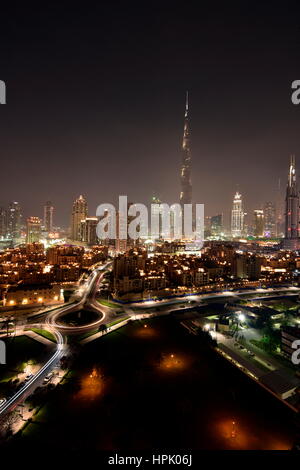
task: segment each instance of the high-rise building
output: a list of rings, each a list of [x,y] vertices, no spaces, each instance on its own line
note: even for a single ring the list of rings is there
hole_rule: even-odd
[[[52,201],[47,201],[45,205],[44,206],[44,225],[46,232],[52,232],[53,228],[53,216],[54,208],[51,202]]]
[[[293,154],[290,159],[290,165],[289,169],[288,182],[286,192],[285,220],[285,232],[284,247],[291,250],[298,249],[299,245],[299,195],[297,187],[296,172],[295,161],[295,157]]]
[[[81,221],[81,240],[89,245],[96,245],[98,242],[98,240],[96,232],[97,225],[99,221],[98,217],[86,217],[85,219]]]
[[[132,204],[131,202],[127,202],[127,216],[124,218],[124,214],[117,210],[116,217],[116,232],[115,249],[117,253],[125,253],[136,245],[136,241],[129,237],[129,223],[136,218],[133,216],[129,216],[128,213],[129,209]],[[127,239],[120,238],[120,233],[127,233]]]
[[[78,198],[74,201],[72,210],[71,231],[71,239],[75,241],[81,241],[81,221],[86,219],[88,215],[88,208],[86,200],[81,194]]]
[[[264,207],[264,235],[267,237],[275,237],[277,232],[276,231],[276,214],[275,205],[271,202],[266,202],[265,206]]]
[[[22,217],[20,204],[17,202],[11,202],[9,206],[7,218],[7,234],[9,238],[16,239],[20,238],[21,234],[21,221]]]
[[[238,237],[242,236],[244,227],[244,214],[241,194],[237,191],[234,197],[232,210],[231,215],[231,233],[232,237]]]
[[[191,162],[190,139],[190,132],[189,125],[188,106],[189,108],[188,99],[188,91],[186,94],[186,101],[184,121],[184,129],[182,147],[182,154],[181,177],[180,175],[181,181],[180,204],[192,204],[192,194],[191,171]]]
[[[216,237],[220,236],[223,231],[223,214],[217,214],[219,215],[212,216],[211,219],[211,228],[210,226],[211,232],[211,236]]]
[[[264,233],[264,211],[260,209],[258,210],[259,209],[255,210],[254,211],[254,236],[257,237],[263,237]]]
[[[7,210],[2,207],[0,207],[0,239],[3,238],[5,238],[7,233]]]
[[[41,221],[39,217],[34,217],[32,216],[27,219],[26,243],[33,243],[38,242],[40,241],[41,233]]]
[[[284,223],[284,196],[282,191],[281,178],[280,180],[279,178],[278,183],[276,202],[276,236],[279,237],[283,237],[284,235],[285,230]]]

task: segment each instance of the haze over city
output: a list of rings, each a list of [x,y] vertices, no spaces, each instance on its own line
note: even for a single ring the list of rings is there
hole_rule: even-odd
[[[182,2],[174,1],[154,2],[117,1],[96,3],[6,4],[1,6],[0,52],[0,145],[1,151],[0,230],[0,462],[7,451],[14,466],[18,455],[26,462],[46,462],[48,453],[61,464],[61,457],[83,457],[86,467],[91,457],[93,466],[130,464],[136,468],[167,464],[199,468],[216,456],[245,459],[245,453],[200,453],[207,450],[282,451],[289,456],[300,450],[300,142],[299,1],[270,1]]]
[[[65,9],[57,5],[37,6],[24,22],[25,5],[12,13],[12,7],[4,6],[6,20],[1,30],[1,78],[6,81],[8,106],[1,106],[1,137],[2,173],[10,176],[3,179],[0,201],[3,206],[12,200],[21,201],[25,215],[41,215],[44,202],[51,199],[56,207],[56,224],[68,226],[71,203],[78,194],[83,193],[88,200],[91,216],[100,202],[115,202],[119,194],[127,194],[130,200],[147,203],[154,194],[167,203],[178,202],[179,188],[180,150],[186,89],[190,91],[190,112],[193,196],[194,202],[205,203],[206,215],[222,212],[228,219],[234,193],[238,187],[243,196],[246,210],[250,212],[275,197],[279,177],[284,191],[289,154],[297,152],[299,145],[298,123],[300,110],[291,103],[291,83],[299,74],[298,48],[300,35],[296,16],[285,10],[279,4],[253,6],[251,2],[234,2],[217,7],[204,5],[199,9],[191,3],[184,9],[181,3],[168,2],[149,8],[146,15],[143,6],[129,5],[125,10],[119,2],[99,5],[92,10],[77,8]]]

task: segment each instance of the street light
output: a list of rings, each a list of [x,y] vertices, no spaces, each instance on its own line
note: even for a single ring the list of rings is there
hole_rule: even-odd
[[[241,313],[238,315],[238,320],[239,318],[240,322],[244,322],[245,320],[245,315]]]

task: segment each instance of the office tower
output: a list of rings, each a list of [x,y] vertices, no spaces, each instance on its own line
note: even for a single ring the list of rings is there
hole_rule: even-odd
[[[117,210],[116,217],[116,232],[115,249],[117,253],[124,253],[135,246],[137,241],[131,238],[128,231],[130,222],[135,219],[135,216],[129,216],[128,213],[130,207],[133,203],[128,201],[127,206],[127,215],[124,214]],[[124,233],[123,234],[127,233],[127,239],[120,238],[120,234]]]
[[[180,175],[181,181],[180,204],[192,204],[192,195],[191,172],[191,163],[190,140],[189,120],[188,111],[188,91],[186,94],[186,101],[184,121],[184,129],[182,147],[182,154],[181,177]]]
[[[298,249],[299,245],[299,195],[297,187],[296,172],[295,161],[295,157],[293,154],[290,159],[290,163],[288,179],[287,187],[286,191],[285,212],[285,238],[283,244],[284,248],[292,250]]]
[[[284,235],[285,230],[284,213],[284,195],[282,190],[281,179],[279,179],[278,182],[277,194],[276,203],[276,236],[279,237],[283,237]]]
[[[39,217],[34,217],[32,216],[27,219],[26,243],[31,243],[38,242],[40,241],[41,233],[41,221]]]
[[[20,238],[21,234],[21,221],[22,217],[20,204],[17,202],[11,202],[9,206],[7,218],[7,234],[9,238],[15,239]]]
[[[219,215],[212,216],[211,219],[210,224],[211,236],[216,237],[220,236],[223,231],[223,214],[217,214]]]
[[[254,210],[254,236],[257,237],[263,237],[264,233],[264,211],[262,210]]]
[[[153,240],[156,240],[164,237],[163,236],[161,229],[161,214],[159,206],[161,202],[159,198],[155,196],[153,196],[151,200],[151,216],[154,220],[158,219],[159,221],[158,227],[157,230],[154,230],[154,225],[151,219],[151,236]]]
[[[266,237],[275,237],[276,235],[276,214],[275,205],[271,202],[267,202],[264,207],[264,233]]]
[[[71,239],[75,241],[81,241],[81,220],[85,220],[88,215],[88,209],[86,199],[81,195],[76,199],[73,204],[72,210],[71,231]]]
[[[2,237],[2,239],[6,237],[7,231],[7,212],[4,208],[0,207],[0,240]]]
[[[53,216],[54,208],[51,202],[52,201],[47,201],[45,205],[44,206],[44,227],[46,232],[52,232],[53,228]]]
[[[243,209],[242,198],[241,194],[237,191],[234,197],[232,210],[231,215],[231,233],[232,237],[239,237],[243,234],[244,224],[244,214]]]
[[[81,240],[89,245],[96,245],[98,242],[98,240],[96,232],[97,225],[99,220],[98,217],[86,217],[85,219],[81,221]]]

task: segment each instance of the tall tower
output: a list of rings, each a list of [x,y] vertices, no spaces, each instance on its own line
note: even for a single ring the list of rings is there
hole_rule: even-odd
[[[8,212],[7,225],[7,230],[9,238],[16,239],[20,238],[21,232],[21,221],[22,217],[20,204],[17,202],[11,202],[9,206]]]
[[[256,209],[258,210],[254,210],[254,236],[257,237],[262,237],[264,234],[264,211],[260,209]]]
[[[0,207],[0,239],[3,238],[5,238],[7,234],[7,211],[2,207]]]
[[[51,201],[47,201],[45,205],[44,206],[44,225],[46,232],[52,232],[53,226],[53,216],[54,208],[52,205]]]
[[[274,203],[273,203],[269,201],[265,203],[264,210],[264,219],[265,217],[264,226],[265,236],[268,237],[275,237],[276,235],[276,211]]]
[[[184,121],[184,129],[182,147],[182,158],[181,173],[180,177],[181,181],[180,204],[192,204],[192,194],[191,171],[191,163],[190,140],[190,136],[189,123],[188,110],[189,106],[188,101],[188,92],[186,92],[186,101]]]
[[[242,202],[242,198],[241,194],[237,191],[234,197],[232,210],[231,215],[231,233],[232,237],[239,237],[242,235],[244,227],[244,215]]]
[[[26,239],[26,243],[30,244],[31,243],[38,242],[40,241],[41,231],[41,221],[39,217],[29,217],[27,220],[27,228]]]
[[[295,160],[295,156],[291,154],[288,181],[286,192],[285,211],[285,234],[284,247],[287,249],[298,249],[299,241],[299,195],[297,187],[296,174]]]
[[[88,211],[86,199],[81,195],[76,199],[73,204],[72,210],[71,233],[71,239],[75,241],[81,241],[81,221],[85,220],[88,214]]]

